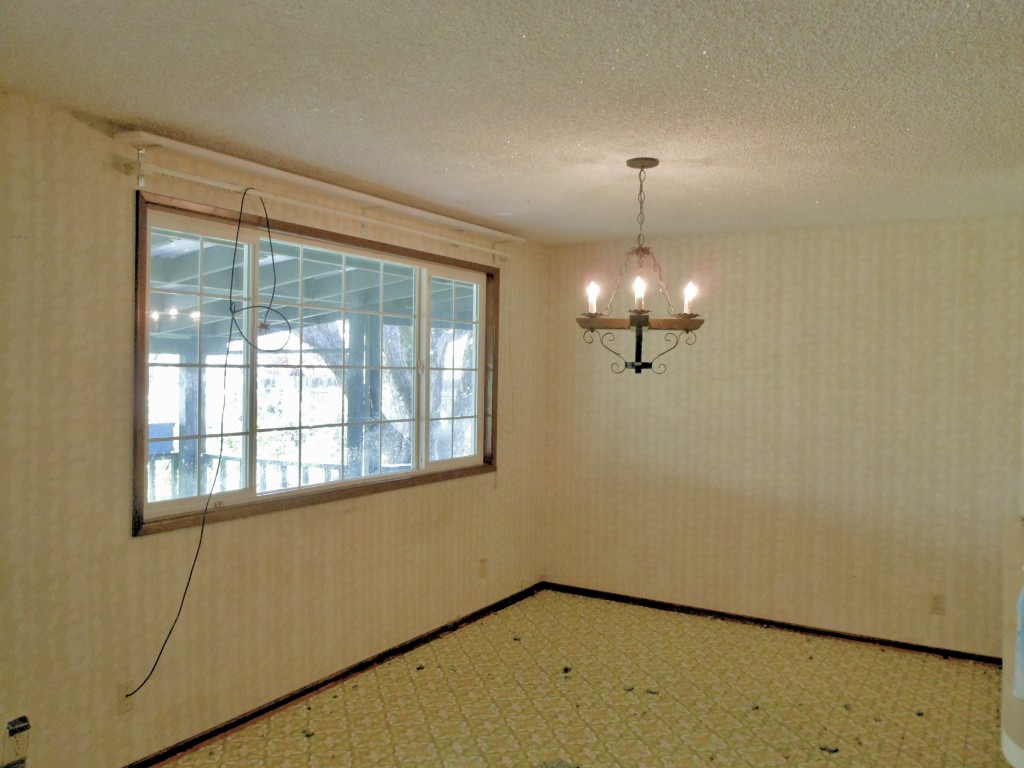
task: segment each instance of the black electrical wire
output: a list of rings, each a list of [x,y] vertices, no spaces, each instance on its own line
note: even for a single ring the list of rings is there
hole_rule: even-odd
[[[264,222],[270,249],[272,274],[273,274],[270,299],[268,304],[257,304],[245,305],[236,307],[232,299],[231,308],[232,325],[246,344],[255,351],[271,353],[283,350],[287,345],[291,337],[291,324],[287,317],[273,306],[275,299],[278,279],[276,268],[276,259],[274,254],[272,234],[269,225],[269,217],[263,198],[259,197],[264,213]],[[259,325],[259,329],[264,331],[269,330],[269,316],[271,312],[279,317],[285,324],[287,333],[280,347],[265,350],[249,338],[238,321],[238,316],[245,312],[264,310],[263,320]],[[236,233],[236,246],[238,240],[241,222],[241,217],[239,217]],[[232,272],[231,284],[232,288],[231,294],[233,297],[234,272]],[[245,194],[252,188],[247,188],[243,194],[243,204]]]
[[[257,351],[262,351],[248,339],[238,324],[237,315],[253,309],[264,309],[263,330],[269,329],[268,319],[271,311],[282,318],[287,326],[288,334],[281,349],[286,345],[291,334],[291,323],[280,311],[273,308],[277,285],[276,261],[267,210],[263,198],[259,197],[264,213],[264,221],[268,237],[273,275],[270,303],[236,307],[234,299],[237,258],[243,212],[246,195],[254,189],[248,186],[243,192],[239,208],[232,258],[229,292],[229,310],[231,318],[224,355],[222,389],[222,404],[220,417],[218,458],[202,513],[199,538],[177,611],[153,663],[147,675],[135,689],[126,694],[125,699],[133,696],[143,688],[153,675],[182,613],[202,546],[209,509],[216,487],[224,456],[224,428],[227,396],[228,356],[235,329],[247,345]]]

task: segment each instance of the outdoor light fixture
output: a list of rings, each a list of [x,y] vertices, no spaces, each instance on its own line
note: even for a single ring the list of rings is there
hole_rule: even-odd
[[[648,368],[659,375],[667,369],[664,363],[654,364],[659,358],[676,348],[685,334],[685,344],[692,345],[696,340],[695,331],[703,325],[704,319],[693,313],[693,301],[697,294],[697,286],[691,282],[686,285],[683,293],[684,301],[682,314],[676,311],[665,285],[660,267],[651,249],[645,245],[643,232],[645,195],[643,189],[647,169],[658,166],[658,159],[641,157],[628,160],[626,165],[639,171],[639,204],[637,245],[627,251],[616,282],[603,312],[597,312],[597,299],[601,287],[593,281],[587,287],[588,311],[577,318],[578,325],[584,329],[584,339],[589,345],[596,337],[602,346],[618,358],[610,367],[617,374],[631,368],[637,375]],[[627,317],[610,317],[611,307],[632,257],[636,263],[636,277],[633,283],[634,305]],[[646,281],[644,277],[645,262],[650,259],[650,271],[657,280],[659,289],[667,304],[669,318],[652,318],[645,306]],[[647,362],[642,360],[644,327],[656,331],[666,331],[666,340],[672,344]],[[631,329],[635,332],[635,355],[633,361],[628,361],[608,344],[614,341],[613,330]]]

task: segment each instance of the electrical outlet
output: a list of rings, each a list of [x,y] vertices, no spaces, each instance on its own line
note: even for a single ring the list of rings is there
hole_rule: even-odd
[[[479,578],[483,579],[487,577],[488,569],[488,558],[480,558],[479,565]]]
[[[931,615],[942,616],[946,615],[946,595],[939,593],[931,593],[928,598],[928,610]]]
[[[121,682],[116,687],[116,697],[115,710],[117,714],[124,714],[133,710],[133,698],[127,696],[135,687],[132,682]]]

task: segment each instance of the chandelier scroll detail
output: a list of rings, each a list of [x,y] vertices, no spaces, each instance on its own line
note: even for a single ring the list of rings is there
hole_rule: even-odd
[[[693,301],[697,294],[697,286],[690,281],[684,289],[683,312],[677,312],[664,282],[661,268],[651,248],[645,244],[643,232],[646,170],[657,166],[659,161],[655,158],[639,157],[627,160],[627,167],[638,169],[639,183],[639,204],[637,245],[628,250],[607,303],[603,311],[597,312],[597,299],[601,288],[593,281],[587,287],[588,311],[576,318],[577,324],[584,329],[584,341],[591,345],[596,338],[600,345],[618,359],[611,364],[612,371],[619,374],[630,368],[638,375],[646,369],[661,375],[667,368],[659,359],[676,348],[685,339],[686,346],[696,343],[696,332],[704,323],[704,318],[693,312]],[[631,260],[635,263],[636,277],[633,282],[634,304],[627,317],[611,317],[613,302],[618,292]],[[643,277],[650,262],[649,271],[657,280],[659,291],[666,302],[669,316],[664,318],[652,317],[645,305],[647,282]],[[643,361],[644,329],[665,332],[665,339],[669,346],[648,361]],[[615,341],[614,330],[633,330],[634,342],[634,360],[628,360],[611,346]]]

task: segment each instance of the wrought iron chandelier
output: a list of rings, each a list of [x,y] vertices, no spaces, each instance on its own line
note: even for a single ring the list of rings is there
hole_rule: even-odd
[[[643,188],[647,168],[657,167],[659,161],[654,158],[639,157],[628,160],[626,165],[639,171],[639,204],[637,245],[627,251],[614,287],[603,312],[597,312],[597,298],[601,290],[597,283],[591,282],[587,287],[588,311],[577,318],[578,325],[584,329],[584,341],[589,344],[596,338],[603,347],[618,358],[610,367],[617,374],[631,368],[637,375],[647,369],[659,375],[667,370],[664,363],[655,363],[660,358],[677,347],[683,337],[687,346],[696,342],[695,331],[703,325],[704,319],[691,311],[698,287],[691,282],[686,285],[683,294],[684,299],[683,312],[677,312],[664,283],[661,268],[650,247],[645,245],[643,231],[645,194]],[[610,317],[613,303],[631,259],[636,262],[636,278],[633,283],[634,295],[634,308],[630,310],[628,317]],[[644,269],[649,259],[651,272],[657,280],[659,289],[667,304],[669,318],[651,318],[649,310],[645,308],[645,295],[647,284],[644,278]],[[644,328],[654,331],[665,331],[669,346],[647,362],[643,361]],[[613,330],[634,329],[635,341],[634,360],[630,361],[610,346],[614,339]]]

